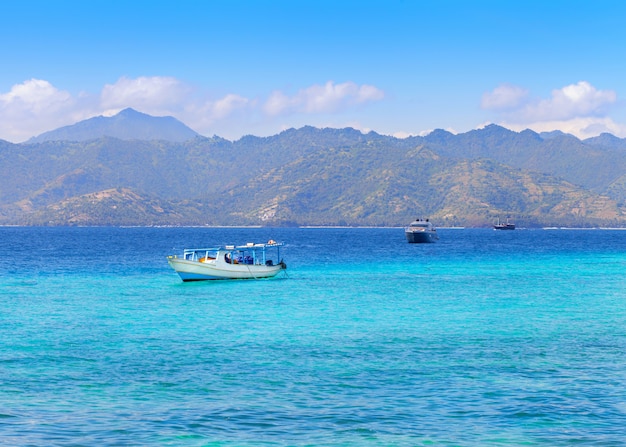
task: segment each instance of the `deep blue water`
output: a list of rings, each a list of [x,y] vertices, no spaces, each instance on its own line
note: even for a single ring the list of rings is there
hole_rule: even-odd
[[[441,240],[434,244],[407,244],[401,229],[306,229],[116,228],[0,228],[0,445],[133,446],[626,446],[626,231],[590,230],[546,231],[440,230]],[[283,240],[288,276],[270,280],[182,283],[165,259],[187,247],[264,241]]]

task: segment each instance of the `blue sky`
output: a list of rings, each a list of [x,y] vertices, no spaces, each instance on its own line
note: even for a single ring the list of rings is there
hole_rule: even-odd
[[[246,134],[270,136],[292,127],[350,127],[394,136],[420,135],[437,128],[462,133],[494,122],[517,131],[529,128],[537,131],[560,130],[585,138],[607,132],[626,138],[626,1],[501,0],[267,1],[120,1],[116,0],[64,1],[6,0],[0,3],[0,139],[19,143],[35,135],[97,115],[111,115],[127,107],[157,116],[172,115],[203,135],[237,139]]]

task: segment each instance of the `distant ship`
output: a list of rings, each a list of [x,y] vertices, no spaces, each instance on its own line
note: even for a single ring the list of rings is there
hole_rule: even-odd
[[[434,242],[439,239],[435,228],[429,220],[416,219],[407,227],[405,229],[405,233],[408,243],[429,243]]]
[[[499,219],[498,218],[498,222],[492,227],[496,230],[515,230],[515,225],[514,223],[510,223],[508,217],[506,223],[501,223]]]

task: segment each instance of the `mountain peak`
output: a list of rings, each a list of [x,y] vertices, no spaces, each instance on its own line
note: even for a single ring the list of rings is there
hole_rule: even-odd
[[[122,110],[115,115],[117,115],[121,116],[146,115],[146,114],[139,112],[134,109],[129,107]]]
[[[123,109],[116,114],[111,117],[132,118],[146,117],[157,118],[174,118],[170,116],[160,117],[153,116],[136,110],[132,108],[128,107],[128,108]]]
[[[107,137],[117,138],[123,140],[161,140],[179,142],[188,140],[197,137],[197,133],[172,116],[156,117],[135,110],[131,108],[125,108],[112,117],[99,116],[87,119],[71,125],[47,132],[30,139],[27,143],[39,143],[47,141],[84,141]]]
[[[621,139],[611,134],[607,133],[603,133],[595,137],[589,138],[584,140],[585,143],[596,146],[617,147],[622,148],[626,148],[626,139]]]

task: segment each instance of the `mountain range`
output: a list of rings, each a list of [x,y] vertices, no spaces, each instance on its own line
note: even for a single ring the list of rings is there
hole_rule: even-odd
[[[439,226],[490,226],[496,219],[509,217],[520,226],[622,227],[626,225],[626,140],[607,134],[584,140],[560,132],[538,133],[528,130],[517,133],[496,125],[456,135],[440,129],[424,136],[400,139],[371,132],[364,134],[357,130],[305,127],[266,137],[246,136],[236,141],[203,137],[173,117],[153,117],[128,108],[113,117],[96,117],[40,135],[23,144],[15,144],[0,140],[0,171],[4,179],[0,194],[0,225],[350,225],[401,226],[418,217],[430,218]]]

